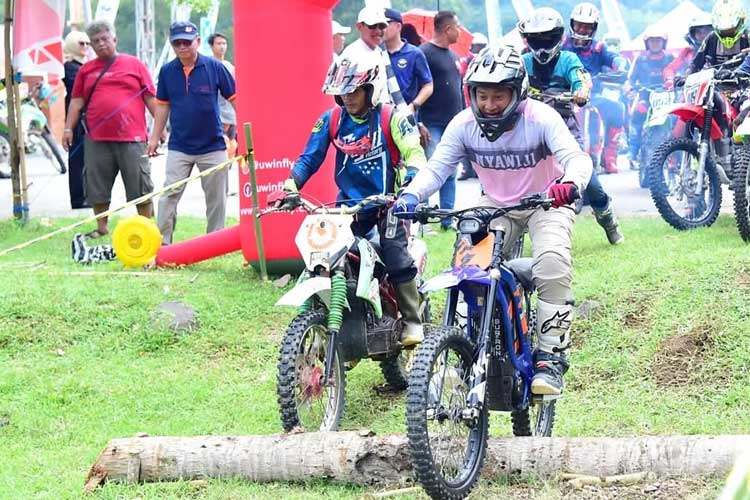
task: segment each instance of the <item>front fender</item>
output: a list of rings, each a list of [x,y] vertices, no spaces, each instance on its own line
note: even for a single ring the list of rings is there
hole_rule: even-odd
[[[318,295],[324,302],[330,308],[331,286],[331,277],[313,277],[297,283],[294,288],[285,294],[276,302],[275,306],[293,306],[298,307],[305,303],[305,301],[314,295]]]
[[[454,267],[426,281],[420,288],[420,292],[427,293],[450,288],[457,286],[462,282],[469,281],[486,285],[490,285],[490,277],[487,271],[474,267],[460,268]]]
[[[677,115],[679,119],[684,122],[688,122],[693,121],[697,123],[699,127],[703,128],[703,123],[704,109],[700,106],[693,104],[684,104],[671,111],[671,114]],[[722,131],[715,119],[712,119],[711,130],[711,134],[710,132],[711,139],[718,139],[722,137]]]

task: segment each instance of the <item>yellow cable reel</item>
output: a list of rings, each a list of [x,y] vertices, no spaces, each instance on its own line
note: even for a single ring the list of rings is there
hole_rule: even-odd
[[[162,237],[156,224],[152,219],[139,215],[123,218],[117,225],[112,236],[112,242],[117,257],[126,267],[135,268],[144,266],[154,259],[161,245]]]

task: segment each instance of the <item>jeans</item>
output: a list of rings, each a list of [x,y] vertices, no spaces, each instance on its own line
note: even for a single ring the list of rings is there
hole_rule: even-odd
[[[450,210],[454,208],[455,204],[456,182],[455,175],[451,175],[441,187],[439,191],[439,204],[441,209],[446,209]],[[425,149],[426,156],[429,160],[434,153],[437,146],[441,139],[446,127],[434,125],[426,125],[429,131],[431,138]],[[446,218],[441,221],[441,227],[447,229],[452,223],[452,219]]]
[[[594,170],[584,193],[588,202],[595,211],[603,211],[609,202],[609,197],[602,186],[595,170]]]

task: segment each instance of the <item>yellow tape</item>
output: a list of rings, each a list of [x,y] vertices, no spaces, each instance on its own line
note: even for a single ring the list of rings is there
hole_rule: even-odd
[[[101,213],[61,228],[44,235],[7,249],[0,251],[0,257],[5,255],[11,252],[25,248],[35,243],[49,239],[57,235],[71,230],[78,227],[108,216],[126,208],[143,203],[174,189],[182,186],[194,180],[199,179],[217,171],[231,166],[234,162],[244,159],[244,156],[237,156],[197,174],[176,182],[159,190],[140,197],[121,206]]]

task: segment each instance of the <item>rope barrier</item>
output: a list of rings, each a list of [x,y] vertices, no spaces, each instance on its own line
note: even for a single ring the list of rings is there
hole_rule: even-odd
[[[0,257],[1,257],[11,252],[25,248],[35,243],[49,239],[57,235],[71,230],[78,227],[108,216],[129,207],[143,203],[188,183],[206,176],[230,166],[236,161],[247,161],[247,157],[253,153],[252,150],[245,155],[236,156],[226,161],[197,174],[176,182],[159,190],[140,197],[124,204],[120,207],[114,208],[61,228],[41,236],[4,250],[0,251]]]

